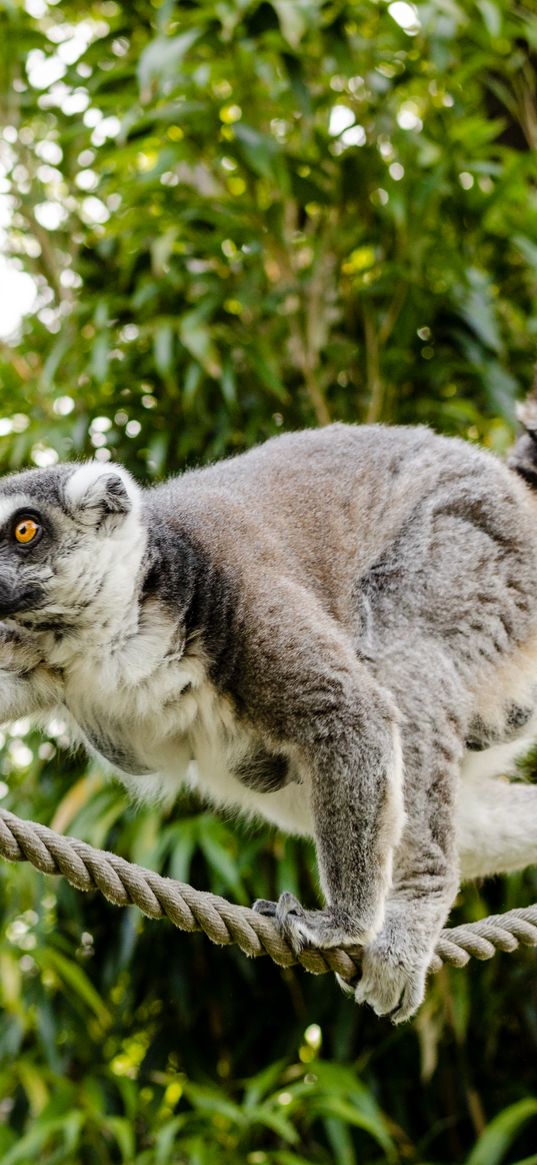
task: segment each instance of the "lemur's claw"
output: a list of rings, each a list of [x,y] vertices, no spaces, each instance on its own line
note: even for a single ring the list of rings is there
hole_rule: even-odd
[[[370,942],[374,932],[354,923],[344,912],[328,907],[318,910],[306,910],[292,893],[284,892],[276,903],[265,900],[256,900],[253,909],[266,916],[274,918],[284,939],[288,942],[295,955],[299,955],[306,946],[320,950],[343,946],[363,946]]]

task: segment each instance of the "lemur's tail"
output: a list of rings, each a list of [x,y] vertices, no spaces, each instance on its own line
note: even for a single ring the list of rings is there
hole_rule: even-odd
[[[516,409],[517,416],[525,431],[517,439],[508,457],[508,466],[524,478],[524,479],[531,488],[537,491],[537,373],[534,385],[526,400],[517,404]]]

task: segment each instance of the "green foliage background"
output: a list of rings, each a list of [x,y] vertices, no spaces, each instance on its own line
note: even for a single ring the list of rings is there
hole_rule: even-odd
[[[514,399],[528,388],[537,342],[536,21],[533,0],[434,0],[416,6],[345,0],[95,0],[91,3],[4,0],[0,3],[1,133],[0,208],[12,261],[36,279],[38,301],[17,338],[1,345],[0,467],[4,470],[90,455],[121,460],[145,480],[248,446],[281,430],[341,420],[422,421],[504,452],[513,436]],[[245,958],[75,891],[24,866],[0,868],[0,1154],[4,1165],[113,1165],[302,1165],[537,1163],[537,1019],[534,953],[526,952],[436,977],[416,1022],[398,1030],[349,1004],[332,981]],[[244,903],[289,887],[313,903],[318,891],[308,846],[216,818],[186,797],[172,813],[133,809],[85,756],[70,752],[64,724],[53,724],[46,740],[20,722],[5,734],[0,791],[5,806]],[[460,911],[467,918],[536,900],[537,876],[531,872],[461,894]]]

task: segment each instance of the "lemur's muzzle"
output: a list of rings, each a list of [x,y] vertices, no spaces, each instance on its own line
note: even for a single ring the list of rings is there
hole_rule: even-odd
[[[43,602],[43,590],[38,584],[30,584],[22,586],[14,580],[0,577],[0,619],[17,613],[38,608]]]

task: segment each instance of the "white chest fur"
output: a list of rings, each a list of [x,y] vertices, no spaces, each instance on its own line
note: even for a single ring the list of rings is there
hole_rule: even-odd
[[[114,639],[104,644],[86,642],[81,649],[51,648],[49,658],[63,668],[65,680],[65,705],[84,743],[108,761],[131,794],[142,800],[173,798],[184,783],[197,788],[217,806],[264,817],[287,831],[309,835],[312,829],[308,782],[290,784],[268,794],[249,788],[234,774],[239,763],[256,747],[252,732],[236,718],[230,701],[218,694],[209,679],[202,654],[195,648],[185,651],[183,642],[177,638],[177,627],[157,604],[150,602],[131,626],[127,618]]]

